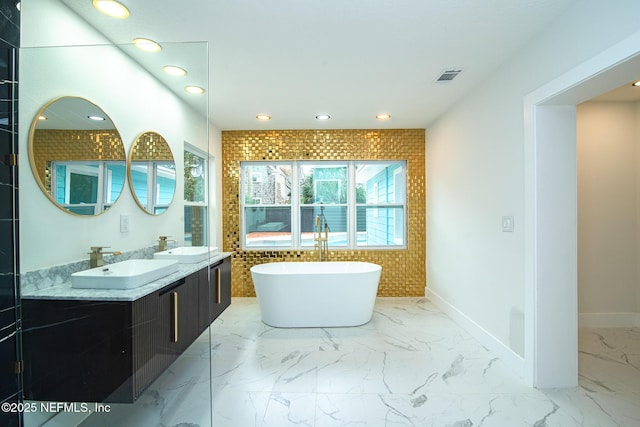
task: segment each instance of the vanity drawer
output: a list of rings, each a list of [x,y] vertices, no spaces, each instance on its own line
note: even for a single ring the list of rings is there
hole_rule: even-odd
[[[63,299],[55,300],[25,299],[22,306],[23,322],[24,389],[25,399],[47,401],[129,403],[135,401],[200,335],[231,303],[231,259],[227,257],[221,261],[206,267],[134,301],[96,301]]]

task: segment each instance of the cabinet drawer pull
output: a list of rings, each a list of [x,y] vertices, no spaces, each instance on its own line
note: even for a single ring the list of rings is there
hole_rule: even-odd
[[[177,343],[178,341],[178,292],[172,292],[171,296],[172,304],[172,315],[173,319],[172,328],[171,338],[172,342]]]
[[[221,304],[221,269],[217,267],[216,272],[216,278],[217,294],[217,298],[216,302],[217,304]]]

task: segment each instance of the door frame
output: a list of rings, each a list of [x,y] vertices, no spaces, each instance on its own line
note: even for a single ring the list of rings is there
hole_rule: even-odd
[[[640,33],[639,31],[527,95],[524,100],[525,244],[525,364],[525,381],[537,388],[574,387],[578,384],[578,367],[577,246],[576,105],[640,77]]]

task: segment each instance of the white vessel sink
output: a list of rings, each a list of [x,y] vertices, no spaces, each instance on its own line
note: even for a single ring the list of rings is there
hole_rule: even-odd
[[[208,260],[210,257],[215,256],[218,252],[218,247],[198,246],[182,246],[184,247],[179,247],[160,252],[154,253],[154,259],[166,259],[175,260],[181,263],[196,263]]]
[[[177,271],[179,263],[175,260],[165,259],[132,259],[111,264],[71,274],[71,279],[72,287],[79,288],[120,289],[130,289],[138,287],[154,281]]]

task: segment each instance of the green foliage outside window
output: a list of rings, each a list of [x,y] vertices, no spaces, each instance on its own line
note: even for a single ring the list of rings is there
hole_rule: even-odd
[[[315,200],[314,195],[314,186],[313,175],[308,175],[304,177],[301,183],[301,204],[313,204]],[[366,203],[366,189],[364,185],[359,182],[356,186],[356,203]],[[346,192],[343,198],[346,200]]]
[[[184,162],[185,166],[184,171],[184,200],[191,202],[205,202],[205,196],[204,163],[204,158],[185,150],[184,153]]]

